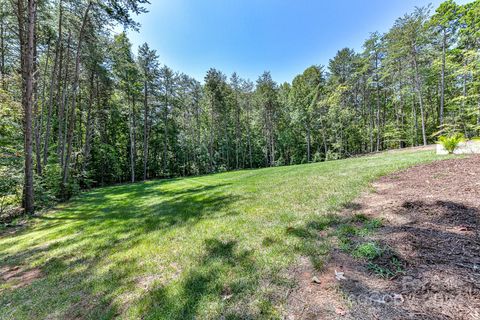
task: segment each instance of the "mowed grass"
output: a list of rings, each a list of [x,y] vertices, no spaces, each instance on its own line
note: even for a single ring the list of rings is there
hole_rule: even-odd
[[[32,219],[30,225],[12,234],[0,234],[0,271],[19,266],[24,275],[34,271],[38,274],[32,278],[18,276],[6,281],[0,279],[0,319],[107,319],[114,318],[137,319],[210,319],[280,318],[283,314],[286,294],[295,283],[288,271],[300,256],[308,256],[319,269],[328,256],[329,244],[320,237],[319,231],[335,222],[335,213],[351,201],[377,177],[416,164],[440,159],[431,151],[388,152],[366,157],[296,166],[240,171],[189,178],[154,181],[97,189],[83,194],[40,217]]]

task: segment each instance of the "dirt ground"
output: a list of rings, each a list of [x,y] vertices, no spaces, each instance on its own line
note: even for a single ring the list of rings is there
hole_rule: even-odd
[[[347,216],[360,213],[372,218],[382,218],[382,226],[369,236],[367,240],[382,244],[389,252],[373,262],[379,267],[391,267],[392,256],[401,268],[392,276],[382,277],[372,271],[368,261],[354,258],[340,249],[334,249],[329,263],[323,271],[316,272],[306,258],[294,272],[300,284],[288,297],[288,319],[428,319],[457,319],[480,320],[480,155],[466,158],[451,159],[418,166],[382,178],[373,184],[374,191],[360,197],[342,213]]]

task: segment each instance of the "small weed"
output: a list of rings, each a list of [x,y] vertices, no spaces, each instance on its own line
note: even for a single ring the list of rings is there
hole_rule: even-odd
[[[392,257],[389,262],[389,266],[381,266],[378,264],[371,262],[368,263],[367,268],[378,276],[384,278],[391,278],[399,274],[404,274],[405,272],[403,266],[401,262],[398,258],[394,257]]]
[[[400,273],[404,273],[404,271],[403,266],[401,262],[398,258],[394,257],[392,257],[391,262],[393,267],[396,274]]]
[[[383,225],[382,220],[378,218],[373,218],[375,219],[369,220],[370,221],[366,222],[365,227],[371,230],[379,228]]]
[[[358,228],[355,227],[355,226],[348,224],[341,224],[338,229],[338,233],[340,237],[350,236],[354,236],[358,234]]]
[[[341,224],[337,230],[337,234],[339,242],[339,249],[345,252],[350,252],[352,249],[353,245],[353,241],[351,238],[358,234],[359,229],[352,225],[348,224]]]
[[[373,218],[375,219],[368,220],[358,232],[358,235],[361,236],[366,236],[370,234],[376,229],[377,229],[382,226],[382,220],[377,218]]]
[[[381,266],[375,263],[370,262],[367,266],[367,269],[371,271],[377,275],[378,276],[384,278],[390,278],[394,276],[396,274],[389,269]]]
[[[339,249],[345,252],[350,252],[352,248],[353,244],[353,242],[350,238],[346,237],[340,237],[339,240]]]
[[[357,258],[364,258],[368,260],[373,260],[381,256],[384,250],[380,247],[374,242],[367,242],[361,244],[356,247],[352,253],[353,256]]]
[[[366,222],[370,219],[364,214],[360,213],[356,214],[355,214],[352,219],[353,222]]]
[[[311,264],[312,262],[313,268],[317,271],[322,271],[325,266],[325,257],[319,256],[313,256],[310,258]]]

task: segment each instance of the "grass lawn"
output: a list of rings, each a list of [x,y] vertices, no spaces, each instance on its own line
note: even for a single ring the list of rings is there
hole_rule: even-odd
[[[83,194],[40,217],[32,219],[30,224],[13,234],[0,233],[0,269],[7,273],[19,266],[19,275],[7,281],[0,279],[0,319],[104,319],[115,318],[138,319],[218,319],[223,315],[226,319],[251,318],[279,318],[282,314],[282,303],[289,287],[294,285],[288,270],[300,256],[308,256],[319,269],[328,256],[329,245],[317,232],[335,221],[334,213],[352,200],[377,177],[405,167],[439,158],[431,151],[410,151],[379,153],[372,156],[314,164],[231,172],[198,177],[146,182],[98,189]]]

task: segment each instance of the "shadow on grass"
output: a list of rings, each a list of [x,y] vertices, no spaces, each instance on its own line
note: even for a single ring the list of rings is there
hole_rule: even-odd
[[[224,188],[227,184],[219,184],[185,188],[172,189],[164,188],[171,182],[155,182],[101,189],[79,197],[55,213],[35,218],[38,222],[3,241],[0,245],[0,267],[29,267],[33,265],[41,271],[42,277],[24,286],[15,288],[14,284],[4,283],[0,278],[0,308],[6,312],[0,318],[43,318],[50,316],[57,318],[73,318],[106,319],[116,317],[118,308],[113,301],[121,292],[135,281],[134,277],[141,268],[141,262],[133,258],[120,258],[105,265],[112,255],[132,249],[152,232],[156,232],[160,236],[172,228],[182,225],[193,225],[204,219],[215,219],[236,213],[227,208],[233,203],[239,200],[239,197],[225,193]],[[232,254],[234,243],[223,244],[212,242],[206,246],[212,260],[227,261],[238,258],[247,261],[247,253],[244,257]],[[190,276],[189,288],[199,287],[202,292],[201,284],[216,275],[209,272]],[[192,300],[185,304],[187,310],[194,309],[194,301],[198,295],[189,290]],[[19,246],[19,250],[9,251],[13,246]],[[30,241],[28,248],[23,244]]]
[[[321,233],[323,231],[339,222],[339,218],[334,215],[318,215],[313,217],[306,223],[302,226],[298,227],[286,227],[286,236],[293,236],[301,240],[295,249],[301,255],[309,258],[314,268],[318,270],[322,269],[327,261],[330,248],[328,241],[325,241],[326,236]]]
[[[205,252],[198,264],[191,268],[185,277],[179,281],[178,285],[173,291],[171,287],[159,286],[143,297],[141,314],[147,319],[186,319],[209,318],[236,319],[273,319],[274,310],[272,306],[272,301],[260,298],[259,301],[255,301],[254,295],[260,284],[260,279],[257,266],[252,251],[239,248],[235,240],[206,239],[204,243]]]

